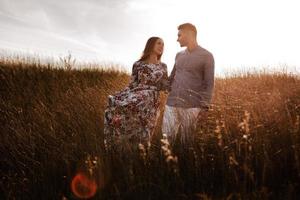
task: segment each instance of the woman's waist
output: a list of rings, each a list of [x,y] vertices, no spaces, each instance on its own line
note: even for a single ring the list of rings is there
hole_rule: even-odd
[[[153,85],[142,84],[138,84],[138,85],[130,87],[128,88],[132,91],[147,90],[153,90],[158,91],[158,87]]]

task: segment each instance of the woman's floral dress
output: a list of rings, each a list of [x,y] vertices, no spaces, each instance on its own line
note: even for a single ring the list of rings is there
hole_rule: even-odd
[[[124,135],[142,140],[150,137],[155,127],[157,119],[159,115],[158,109],[159,105],[159,90],[168,90],[169,86],[167,71],[167,67],[165,63],[155,64],[149,64],[143,61],[138,61],[134,63],[132,70],[131,82],[124,90],[120,91],[113,95],[108,95],[108,105],[105,111],[104,122],[104,133],[106,137]]]

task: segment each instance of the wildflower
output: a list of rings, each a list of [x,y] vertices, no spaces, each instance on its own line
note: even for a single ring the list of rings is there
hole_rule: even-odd
[[[242,130],[244,131],[247,136],[249,136],[250,132],[249,122],[250,120],[250,113],[247,111],[245,111],[245,117],[242,122],[238,125],[241,129]]]
[[[143,144],[139,143],[138,146],[138,147],[140,151],[140,155],[143,159],[145,163],[146,157],[146,152],[145,148]]]
[[[223,126],[220,126],[220,124],[219,120],[216,120],[216,124],[217,124],[215,131],[216,135],[217,133],[218,145],[221,146],[222,146],[223,143],[222,138],[221,127],[225,126],[224,125],[223,123]]]
[[[229,156],[229,163],[230,165],[234,165],[238,166],[239,164],[235,158],[235,156]]]
[[[93,175],[93,173],[95,169],[97,166],[98,161],[98,157],[96,156],[92,159],[90,155],[88,155],[87,160],[86,158],[85,163],[90,175]]]
[[[166,159],[167,164],[168,163],[173,162],[173,163],[177,163],[178,160],[177,157],[172,155],[172,152],[170,148],[170,144],[165,134],[163,135],[163,139],[161,139],[162,146],[161,147],[162,150]]]

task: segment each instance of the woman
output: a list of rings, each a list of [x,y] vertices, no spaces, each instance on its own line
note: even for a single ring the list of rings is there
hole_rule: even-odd
[[[161,62],[160,60],[163,53],[164,45],[163,40],[158,37],[150,37],[147,42],[141,58],[133,64],[131,79],[130,84],[123,90],[118,92],[114,95],[109,95],[108,100],[108,105],[105,111],[104,126],[104,133],[106,137],[123,135],[143,141],[150,138],[153,133],[159,114],[158,110],[159,104],[159,91],[168,89],[169,85],[167,73],[167,65]]]

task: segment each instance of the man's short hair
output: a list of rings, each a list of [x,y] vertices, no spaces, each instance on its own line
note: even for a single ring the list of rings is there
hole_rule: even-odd
[[[197,35],[197,30],[195,26],[193,24],[189,23],[185,23],[183,24],[182,24],[178,26],[178,30],[188,30],[192,31],[195,35],[196,37]]]

